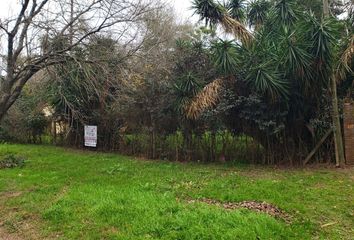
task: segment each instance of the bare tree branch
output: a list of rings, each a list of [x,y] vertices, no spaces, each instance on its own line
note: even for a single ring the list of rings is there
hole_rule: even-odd
[[[123,41],[127,41],[127,46],[137,41],[138,35],[138,26],[134,31],[132,26],[142,20],[142,16],[151,10],[150,4],[142,0],[97,0],[76,2],[75,8],[69,5],[68,1],[50,0],[42,0],[38,3],[37,0],[23,0],[18,14],[15,18],[9,17],[0,23],[0,27],[7,35],[7,51],[5,55],[6,61],[6,73],[5,78],[0,84],[0,120],[15,101],[21,93],[23,87],[37,72],[49,66],[62,63],[70,58],[70,51],[75,48],[81,45],[92,36],[107,30],[113,32],[118,31],[118,37]],[[50,39],[62,38],[66,38],[68,34],[72,34],[70,43],[62,48],[50,47],[44,51],[42,38],[46,36]],[[70,19],[68,21],[64,20],[70,11]],[[127,56],[135,52],[133,48],[132,51],[128,51]],[[137,47],[142,46],[136,43]]]

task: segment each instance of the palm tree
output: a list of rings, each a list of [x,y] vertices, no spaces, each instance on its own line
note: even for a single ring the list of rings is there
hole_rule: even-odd
[[[237,42],[221,40],[213,44],[211,50],[215,66],[221,76],[206,86],[195,96],[190,104],[185,107],[187,116],[191,118],[197,118],[207,108],[216,104],[225,81],[232,82],[236,84],[246,84],[250,91],[270,100],[269,105],[280,104],[285,105],[288,113],[287,123],[290,129],[302,118],[304,127],[318,109],[319,102],[322,97],[323,89],[328,89],[330,82],[332,92],[333,108],[334,112],[332,116],[335,128],[337,153],[340,163],[343,162],[344,156],[342,149],[340,126],[338,114],[338,103],[336,95],[336,82],[344,72],[350,70],[350,63],[354,52],[353,37],[345,51],[338,52],[339,46],[343,41],[337,41],[342,38],[340,32],[341,26],[337,20],[327,17],[319,20],[312,14],[297,10],[297,6],[292,1],[278,0],[272,5],[266,0],[258,0],[251,3],[248,14],[248,22],[255,27],[254,33],[249,35],[249,41],[242,41],[243,31],[234,31],[236,38],[241,40],[241,44]],[[231,25],[236,21],[236,28],[242,23],[232,18],[223,6],[211,0],[194,0],[194,7],[202,19],[213,26],[219,24],[226,30],[235,28]],[[292,134],[301,134],[299,130]],[[233,22],[228,22],[228,19],[233,19]]]
[[[269,1],[263,0],[255,0],[250,3],[247,16],[248,20],[250,26],[252,26],[257,30],[264,24],[267,18],[267,14],[268,14],[271,7],[271,5]]]
[[[335,155],[336,157],[336,166],[339,167],[345,163],[344,149],[343,142],[342,133],[339,114],[338,103],[337,89],[337,85],[338,73],[337,75],[334,68],[336,64],[332,64],[331,74],[329,76],[330,85],[332,100],[332,119],[334,130]],[[339,61],[339,66],[343,64],[345,68],[349,70],[348,68],[349,64],[348,63],[354,53],[353,51],[353,44],[352,40],[349,46],[345,52],[344,50],[342,61]],[[325,19],[330,19],[329,2],[328,0],[323,0],[323,11]]]
[[[219,98],[219,94],[221,90],[225,80],[231,78],[235,74],[238,65],[237,61],[237,49],[236,44],[232,41],[219,39],[219,41],[213,42],[211,48],[214,62],[215,66],[221,77],[215,80],[208,84],[198,93],[197,93],[189,104],[185,105],[185,112],[187,117],[193,119],[198,118],[201,113],[206,109],[216,104]]]
[[[237,39],[241,40],[242,44],[247,45],[251,44],[253,37],[252,35],[243,24],[245,16],[245,1],[241,0],[232,0],[224,6],[213,0],[194,0],[192,6],[196,14],[200,16],[200,21],[205,21],[205,24],[213,28],[218,24],[222,26],[225,32],[233,34]],[[218,78],[204,87],[200,93],[196,95],[189,105],[185,105],[185,113],[188,118],[196,118],[207,108],[215,104],[218,99],[218,94],[222,87],[224,78]],[[235,49],[233,43],[230,41],[221,41],[218,43],[214,43],[213,50],[217,67],[219,71],[227,75],[227,74],[235,73],[236,65],[235,60]]]
[[[252,36],[252,41],[247,41],[246,44],[239,45],[231,41],[220,40],[212,45],[212,51],[214,58],[215,66],[223,76],[206,86],[200,93],[196,95],[192,104],[186,107],[186,112],[188,117],[195,118],[207,108],[215,104],[218,99],[218,94],[225,79],[231,79],[241,70],[248,73],[244,81],[258,92],[269,95],[273,100],[279,97],[286,97],[288,94],[288,85],[282,78],[281,74],[277,69],[275,60],[270,53],[274,49],[261,47],[255,38]],[[223,6],[211,0],[195,0],[194,3],[195,12],[201,16],[201,20],[205,20],[207,24],[221,24],[226,31],[231,28],[232,23],[225,23],[225,17],[226,21],[230,18],[224,10]],[[252,61],[260,56],[251,55],[260,52],[268,56],[268,61],[261,64],[254,64]],[[269,6],[269,2],[264,1],[260,1],[256,3],[262,5],[265,9],[270,10]],[[266,21],[267,12],[262,12],[262,23]],[[248,54],[248,58],[238,59],[241,54],[246,55]],[[230,1],[229,5],[238,5]],[[261,40],[262,36],[258,35],[258,36]],[[234,35],[237,38],[239,34]],[[242,62],[245,64],[236,64]],[[236,23],[237,26],[241,23]],[[249,64],[246,67],[245,63]],[[258,28],[261,26],[259,23]],[[264,2],[266,6],[263,6]],[[268,50],[265,54],[265,50]]]
[[[175,106],[177,111],[183,113],[184,111],[184,107],[189,104],[192,98],[196,95],[197,95],[200,90],[200,84],[197,77],[191,72],[189,72],[180,78],[179,82],[174,85],[174,90],[176,97],[176,101]]]
[[[246,20],[246,1],[244,0],[231,0],[226,6],[228,10],[230,16],[234,19],[242,23]]]
[[[219,24],[220,24],[226,32],[232,34],[244,44],[248,44],[252,39],[252,35],[247,29],[239,20],[232,18],[227,8],[221,4],[212,0],[193,0],[192,7],[196,14],[200,16],[200,21],[205,21],[206,25],[211,25],[209,26],[214,27]]]

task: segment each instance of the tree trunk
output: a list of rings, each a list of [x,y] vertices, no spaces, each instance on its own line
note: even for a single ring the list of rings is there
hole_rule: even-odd
[[[329,6],[329,0],[323,0],[323,12],[325,17],[328,17],[330,13]]]
[[[345,159],[344,152],[343,144],[342,131],[340,121],[338,105],[337,88],[336,78],[333,75],[331,78],[332,104],[332,118],[334,129],[334,134],[335,148],[336,154],[335,152],[336,158],[336,166],[339,167],[345,163]]]
[[[8,90],[1,87],[0,92],[0,120],[2,120],[5,115],[10,107],[11,107],[17,98],[19,94],[16,94],[10,95]],[[22,86],[21,89],[22,91]]]
[[[338,103],[337,88],[336,78],[333,74],[330,78],[331,95],[332,99],[332,122],[334,129],[334,136],[335,150],[336,162],[336,166],[339,167],[345,162],[343,143],[341,127],[339,115]],[[323,9],[324,17],[329,17],[330,12],[329,7],[329,0],[323,0]]]
[[[152,159],[156,159],[157,158],[156,149],[156,134],[155,127],[154,125],[152,132]]]
[[[215,162],[216,160],[216,134],[215,130],[212,130],[211,135],[211,139],[210,154],[211,152],[210,160],[211,162]]]

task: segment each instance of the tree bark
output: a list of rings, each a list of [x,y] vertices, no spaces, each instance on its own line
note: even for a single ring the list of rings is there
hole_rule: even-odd
[[[323,0],[323,12],[325,17],[328,17],[330,13],[329,6],[329,0]]]
[[[341,126],[340,121],[338,105],[337,86],[335,75],[333,74],[330,78],[330,83],[332,102],[332,122],[334,129],[334,142],[335,146],[336,166],[339,167],[345,163],[345,158],[344,153],[343,142]],[[323,9],[324,17],[329,17],[330,13],[329,6],[329,0],[323,0]]]
[[[345,160],[343,142],[342,132],[339,113],[338,102],[337,89],[337,85],[335,76],[332,76],[331,79],[332,102],[332,118],[334,129],[334,139],[335,143],[336,159],[336,166],[339,167],[344,164],[345,164]]]

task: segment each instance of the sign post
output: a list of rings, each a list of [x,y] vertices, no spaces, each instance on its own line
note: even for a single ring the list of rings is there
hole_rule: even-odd
[[[85,125],[84,128],[84,146],[89,147],[97,147],[97,126],[93,126]]]

